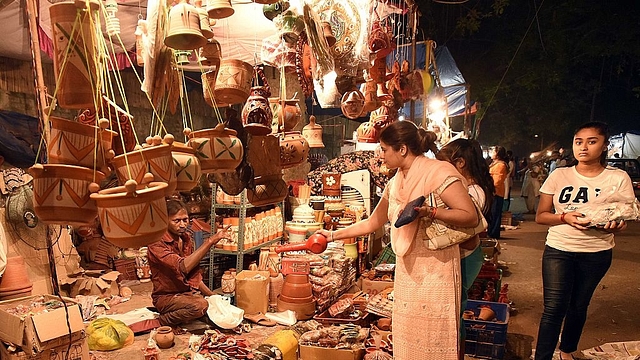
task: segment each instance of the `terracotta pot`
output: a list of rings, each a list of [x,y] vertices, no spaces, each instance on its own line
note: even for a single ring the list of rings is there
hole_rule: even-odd
[[[271,124],[273,117],[269,104],[268,97],[270,94],[269,88],[264,86],[257,86],[251,88],[250,94],[242,110],[241,117],[245,130],[253,135],[263,136],[271,133]]]
[[[221,63],[222,54],[221,45],[216,39],[212,38],[200,49],[199,55],[202,65],[207,66],[215,67],[215,71],[216,75]],[[211,85],[215,88],[215,83]],[[215,81],[215,75],[212,80]]]
[[[210,39],[215,35],[211,29],[210,20],[208,14],[208,12],[203,8],[199,6],[196,6],[196,7],[200,21],[200,29],[201,33],[205,38]]]
[[[302,115],[298,100],[296,99],[282,100],[278,98],[269,98],[271,110],[273,116],[272,127],[272,131],[275,127],[275,132],[285,131],[283,132],[292,131],[297,126],[302,119]]]
[[[344,94],[341,101],[341,108],[342,112],[347,118],[352,119],[356,119],[361,116],[363,112],[365,99],[363,94],[358,90],[352,90],[354,91],[349,91]]]
[[[167,230],[168,220],[165,197],[165,192],[168,185],[163,182],[152,182],[147,185],[138,185],[133,189],[123,186],[102,190],[97,193],[91,194],[91,199],[95,200],[97,205],[99,218],[105,238],[113,244],[122,248],[134,248],[144,246],[159,240]]]
[[[215,107],[219,105],[215,102],[215,88],[217,77],[218,71],[217,67],[212,69],[201,74],[201,78],[203,90],[203,94],[205,102],[211,106]]]
[[[165,196],[171,196],[176,189],[177,184],[176,173],[171,152],[171,145],[167,144],[163,144],[132,151],[125,154],[114,157],[112,163],[115,168],[118,179],[121,184],[125,184],[127,180],[132,179],[141,185],[144,175],[149,172],[154,175],[154,181],[167,183],[168,185],[165,189]]]
[[[189,191],[198,185],[200,178],[202,174],[200,162],[196,155],[196,151],[191,147],[179,142],[174,142],[172,145],[172,155],[176,177],[176,191]]]
[[[322,140],[322,127],[316,123],[316,117],[312,115],[309,118],[310,123],[305,126],[302,131],[302,135],[307,139],[310,148],[324,148],[324,144]]]
[[[231,0],[209,0],[206,9],[210,18],[215,19],[221,19],[226,18],[233,15],[235,11],[234,10],[231,5]]]
[[[372,121],[361,123],[357,129],[357,134],[358,142],[375,143],[379,142],[380,130]]]
[[[315,300],[307,303],[297,304],[284,301],[278,297],[277,304],[277,309],[279,312],[287,310],[291,310],[295,312],[297,320],[306,320],[310,319],[314,316],[315,312],[315,307],[316,303]]]
[[[28,276],[27,268],[23,258],[20,256],[15,256],[6,258],[6,268],[1,278],[0,276],[0,298],[7,299],[4,297],[14,296],[20,293],[31,292],[32,284]]]
[[[341,196],[341,173],[322,173],[322,193],[326,196]]]
[[[377,85],[373,80],[369,80],[362,84],[361,91],[364,97],[364,102],[361,116],[378,108],[382,105],[382,102],[378,99],[377,94]]]
[[[32,295],[32,286],[27,287],[27,288],[20,290],[4,292],[0,292],[0,301],[15,299],[26,297],[28,297]]]
[[[187,144],[195,150],[195,154],[200,161],[202,173],[206,173],[227,172],[235,170],[242,160],[244,152],[243,145],[237,135],[237,131],[226,128],[222,123],[211,129],[206,129],[194,131],[190,134],[190,138]]]
[[[482,306],[481,305],[479,314],[477,318],[480,320],[487,321],[491,321],[496,318],[496,313],[488,306]]]
[[[29,172],[33,177],[34,210],[40,221],[49,224],[80,226],[93,224],[97,215],[97,208],[95,202],[90,200],[89,184],[98,183],[105,178],[105,174],[83,167],[67,165],[49,164],[37,164],[30,168]]]
[[[56,97],[57,103],[60,107],[70,109],[82,109],[95,107],[94,88],[97,78],[97,68],[95,62],[96,25],[92,17],[92,13],[88,11],[79,11],[73,2],[64,2],[51,5],[50,9],[51,25],[54,50],[54,74],[58,80]]]
[[[296,304],[305,304],[313,301],[314,299],[312,295],[300,297],[296,296],[292,297],[285,295],[281,293],[277,297],[282,301],[289,303]],[[288,290],[291,292],[301,291],[302,290],[295,289],[293,290]]]
[[[217,77],[214,91],[214,95],[216,102],[219,107],[242,103],[248,99],[251,89],[252,81],[254,74],[253,67],[248,63],[240,60],[230,59],[225,59],[221,61]]]
[[[373,22],[372,28],[369,33],[369,41],[368,45],[371,52],[375,54],[376,58],[383,59],[389,54],[393,51],[394,47],[391,41],[389,34],[383,28],[380,24],[380,21],[376,19]]]
[[[197,8],[187,3],[186,0],[181,0],[183,1],[171,8],[167,22],[168,24],[168,30],[167,35],[164,40],[164,43],[167,47],[178,50],[192,50],[197,49],[203,46],[207,43],[207,38],[201,33],[201,21]]]
[[[247,190],[248,201],[255,206],[260,206],[277,203],[281,201],[286,197],[288,188],[285,182],[281,178],[257,185],[256,186],[255,190],[249,189]]]
[[[300,132],[287,132],[280,135],[280,161],[282,168],[286,169],[302,163],[307,160],[309,149],[309,145],[307,141]]]
[[[173,329],[169,326],[162,326],[157,328],[155,338],[156,343],[160,349],[166,349],[171,348],[174,344],[174,337]]]
[[[97,169],[102,169],[105,165],[105,158],[109,157],[109,153],[112,149],[112,140],[118,134],[113,131],[56,117],[50,117],[50,140],[48,146],[48,162],[51,164],[60,164],[75,165],[90,168],[94,168],[94,156],[95,158],[95,165]],[[96,136],[99,140],[96,149]]]

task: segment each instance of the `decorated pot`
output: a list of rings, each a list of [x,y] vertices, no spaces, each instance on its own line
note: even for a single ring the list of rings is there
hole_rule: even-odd
[[[374,122],[367,122],[361,123],[357,129],[357,136],[358,142],[371,143],[375,143],[379,142],[379,138],[381,130]]]
[[[293,11],[287,9],[287,11],[277,16],[273,20],[274,24],[275,24],[279,34],[286,41],[290,43],[295,43],[298,39],[301,32],[304,31],[305,25],[303,20],[301,16],[296,15]]]
[[[228,172],[235,170],[242,160],[244,152],[243,146],[239,138],[236,136],[237,131],[226,128],[222,123],[211,129],[206,129],[194,131],[190,134],[190,138],[187,144],[195,150],[195,155],[200,161],[202,173]]]
[[[235,11],[232,7],[230,0],[209,0],[206,9],[208,14],[210,18],[215,19],[221,19],[229,17],[233,15]]]
[[[95,107],[94,98],[94,85],[97,79],[97,68],[95,62],[97,58],[95,54],[96,42],[95,28],[90,11],[79,11],[73,2],[63,2],[50,5],[50,11],[53,46],[54,73],[57,80],[57,90],[56,97],[57,103],[60,107],[70,109],[82,109]]]
[[[312,114],[309,118],[309,123],[304,127],[302,131],[302,135],[307,139],[310,148],[324,148],[324,144],[322,140],[322,127],[316,123],[316,117]]]
[[[252,82],[254,71],[252,66],[248,63],[240,60],[230,59],[225,59],[221,61],[215,85],[214,94],[216,102],[219,107],[242,103],[246,101],[250,95]]]
[[[151,173],[154,177],[154,181],[167,183],[169,185],[165,188],[166,196],[170,196],[176,189],[177,183],[174,165],[171,150],[171,145],[167,144],[152,146],[133,151],[114,157],[112,163],[115,168],[116,174],[120,183],[124,184],[127,180],[132,179],[141,184],[146,173]]]
[[[255,206],[260,206],[277,203],[283,200],[287,196],[288,188],[283,179],[274,179],[256,186],[254,190],[250,189],[247,190],[248,201]]]
[[[89,225],[93,223],[98,214],[95,202],[90,199],[89,184],[98,183],[105,178],[105,174],[85,167],[57,164],[36,164],[28,170],[33,177],[33,188],[34,210],[40,221],[49,224],[55,224],[77,226]]]
[[[269,4],[265,4],[263,7],[263,13],[266,18],[270,20],[272,20],[277,16],[288,9],[290,5],[291,4],[287,1],[277,1]]]
[[[189,191],[198,185],[198,183],[202,174],[200,161],[196,155],[196,151],[191,147],[179,142],[174,142],[172,145],[172,155],[176,176],[176,183],[177,181],[176,190],[179,191]]]
[[[296,55],[297,57],[295,46],[284,41],[278,34],[274,34],[263,39],[260,53],[262,62],[267,65],[277,68],[286,73],[296,73]]]
[[[52,164],[60,164],[75,165],[90,168],[94,168],[94,156],[96,169],[102,169],[105,165],[105,159],[109,157],[112,149],[112,140],[118,133],[107,129],[102,129],[93,125],[84,124],[56,117],[50,117],[50,140],[48,146],[48,161]]]
[[[289,168],[300,164],[306,161],[309,151],[309,145],[307,140],[302,136],[300,132],[294,131],[290,132],[282,133],[280,137],[280,161],[282,168]]]
[[[196,7],[192,6],[185,0],[181,0],[181,2],[171,8],[167,22],[167,34],[164,40],[164,44],[168,47],[177,50],[192,50],[197,49],[203,46],[207,43],[207,39],[202,33],[200,16]]]
[[[362,93],[358,90],[352,90],[354,91],[349,91],[344,94],[341,101],[341,109],[343,113],[347,118],[352,119],[356,119],[362,115],[364,106],[365,99]]]
[[[220,66],[222,56],[222,52],[220,43],[216,39],[212,38],[199,50],[200,63],[201,62],[203,66],[210,66],[215,67],[216,73]]]
[[[341,196],[341,173],[322,173],[322,194],[326,196]]]
[[[263,71],[260,68],[256,68],[256,75],[261,78],[264,86],[255,86],[251,88],[251,93],[242,110],[241,117],[245,130],[254,135],[268,135],[271,131],[271,124],[273,117],[269,103],[268,98],[271,94],[269,85]]]
[[[292,131],[302,119],[302,113],[297,99],[282,100],[278,98],[269,98],[270,105],[273,117],[272,124],[272,130],[275,129],[275,132],[286,131]]]
[[[91,199],[96,201],[99,219],[104,236],[111,243],[122,248],[135,248],[148,245],[159,240],[168,229],[168,219],[165,196],[167,183],[161,182],[152,182],[146,185],[139,185],[131,187],[127,185],[101,190],[97,193],[91,194]]]
[[[377,84],[371,80],[367,80],[361,87],[361,91],[364,97],[364,102],[361,116],[365,114],[374,110],[378,108],[382,105],[382,101],[379,100],[377,96]]]

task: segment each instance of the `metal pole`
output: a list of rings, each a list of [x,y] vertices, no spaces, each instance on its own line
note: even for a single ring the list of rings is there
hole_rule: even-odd
[[[411,50],[411,70],[414,70],[417,59],[416,48],[417,29],[418,17],[418,12],[416,4],[411,4],[411,29],[412,33]],[[410,100],[410,119],[415,123],[415,100]]]

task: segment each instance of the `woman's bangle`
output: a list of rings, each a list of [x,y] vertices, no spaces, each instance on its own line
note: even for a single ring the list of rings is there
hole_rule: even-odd
[[[565,219],[566,213],[562,213],[560,217],[560,220],[562,223],[566,223]]]
[[[437,212],[437,207],[431,207],[430,210],[430,214],[427,216],[432,220],[434,220]]]

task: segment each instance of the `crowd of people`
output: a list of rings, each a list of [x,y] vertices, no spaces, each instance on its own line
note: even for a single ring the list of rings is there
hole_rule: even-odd
[[[611,221],[592,228],[581,213],[581,207],[595,197],[599,186],[606,184],[617,185],[620,191],[633,193],[629,176],[623,171],[605,166],[608,131],[603,123],[587,123],[576,131],[573,142],[576,164],[569,167],[560,162],[552,167],[530,164],[518,169],[514,157],[501,146],[495,147],[488,165],[477,140],[455,139],[437,152],[435,160],[424,153],[435,148],[436,135],[408,121],[398,121],[386,127],[380,135],[380,158],[388,168],[397,170],[384,189],[382,197],[369,217],[348,227],[333,231],[317,230],[331,241],[370,234],[388,222],[395,224],[406,205],[422,195],[433,200],[413,208],[419,216],[404,226],[391,225],[391,245],[396,255],[393,318],[394,358],[402,360],[420,359],[455,360],[464,358],[464,328],[462,320],[468,289],[478,275],[483,262],[478,234],[473,234],[465,241],[436,249],[428,247],[427,226],[437,220],[454,227],[473,228],[482,220],[476,208],[488,219],[488,235],[499,239],[501,213],[510,194],[514,178],[523,175],[527,189],[522,196],[538,198],[536,222],[550,226],[542,261],[544,310],[540,324],[535,360],[552,359],[560,335],[561,359],[571,359],[580,338],[592,294],[611,264],[614,233],[625,229],[627,223]],[[163,325],[176,325],[205,315],[207,301],[203,298],[213,293],[202,281],[198,263],[215,243],[230,235],[226,229],[221,229],[205,241],[203,246],[193,249],[185,230],[189,219],[185,204],[170,199],[168,206],[170,221],[169,229],[163,240],[149,246],[149,258],[154,289],[152,297]],[[421,334],[417,336],[415,325],[420,324]]]

